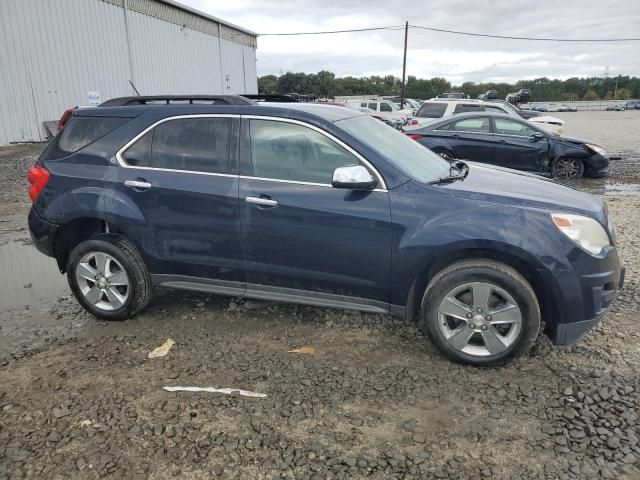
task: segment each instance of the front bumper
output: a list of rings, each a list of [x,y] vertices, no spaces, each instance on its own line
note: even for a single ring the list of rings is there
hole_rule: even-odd
[[[593,178],[597,178],[607,176],[609,168],[609,158],[598,154],[595,154],[585,161],[586,169],[586,176]]]
[[[582,259],[577,264],[576,270],[572,272],[566,272],[558,277],[562,294],[559,300],[561,306],[556,307],[556,317],[548,333],[555,345],[566,345],[574,343],[582,337],[592,328],[597,325],[615,300],[618,290],[622,288],[624,283],[625,269],[618,257],[615,248],[611,247],[605,256],[601,258],[591,257]]]
[[[33,207],[32,207],[28,216],[28,222],[31,238],[35,247],[41,252],[50,257],[55,257],[53,241],[55,234],[59,227],[60,226],[42,220]]]

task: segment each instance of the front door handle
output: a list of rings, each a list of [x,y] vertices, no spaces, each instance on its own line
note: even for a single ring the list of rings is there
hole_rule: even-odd
[[[151,183],[141,180],[125,180],[124,183],[125,186],[132,188],[136,190],[147,190],[151,188]]]
[[[248,196],[244,198],[246,202],[249,203],[262,206],[274,207],[278,205],[277,201],[269,198],[257,197]]]

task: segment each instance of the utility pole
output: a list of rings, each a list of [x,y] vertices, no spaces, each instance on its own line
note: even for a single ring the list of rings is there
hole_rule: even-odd
[[[403,67],[402,78],[401,93],[401,97],[400,108],[403,109],[404,107],[405,92],[406,84],[405,78],[406,76],[406,64],[407,50],[408,28],[408,21],[406,21],[405,26],[404,46]]]

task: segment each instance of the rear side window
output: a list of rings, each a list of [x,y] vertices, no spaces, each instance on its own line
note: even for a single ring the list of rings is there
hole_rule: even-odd
[[[447,103],[424,103],[415,116],[426,118],[441,118],[444,114],[447,107]]]
[[[212,173],[233,174],[238,172],[235,166],[235,158],[231,151],[232,119],[228,118],[194,118],[172,120],[162,123],[143,136],[127,149],[122,155],[123,160],[129,165],[133,166]]]
[[[449,125],[449,130],[454,131],[461,131],[475,133],[490,133],[490,125],[489,118],[483,117],[478,118],[471,118],[457,121]]]
[[[483,109],[484,108],[480,105],[472,104],[458,104],[455,108],[453,113],[455,114],[467,112],[473,112],[482,111]]]
[[[74,116],[65,126],[63,130],[53,139],[43,154],[42,159],[45,160],[62,158],[78,151],[116,129],[131,119],[127,118],[113,117],[82,117]]]

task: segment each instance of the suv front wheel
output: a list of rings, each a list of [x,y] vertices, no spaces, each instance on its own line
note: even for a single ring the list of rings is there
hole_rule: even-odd
[[[152,286],[148,270],[134,245],[123,237],[109,234],[104,234],[83,242],[76,246],[70,254],[67,269],[68,283],[78,302],[93,315],[103,320],[123,320],[131,317],[144,308],[150,301],[152,294]]]
[[[436,275],[428,285],[423,298],[420,325],[423,331],[446,356],[455,361],[478,366],[498,366],[529,351],[536,339],[539,331],[541,319],[537,297],[527,280],[511,267],[491,260],[469,260],[453,264]]]

